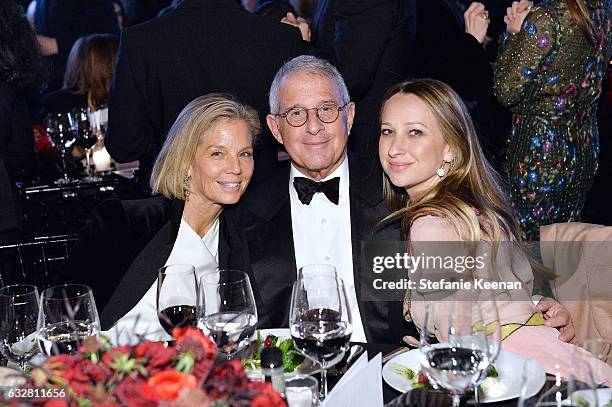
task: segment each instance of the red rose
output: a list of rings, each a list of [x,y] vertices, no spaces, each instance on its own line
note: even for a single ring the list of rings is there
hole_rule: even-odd
[[[216,344],[207,336],[202,333],[199,329],[187,326],[188,327],[180,327],[174,328],[172,334],[176,341],[175,347],[182,348],[182,344],[194,341],[196,343],[200,344],[204,352],[204,356],[207,358],[213,358],[217,352]]]
[[[155,388],[150,386],[146,381],[140,380],[135,380],[127,376],[121,383],[119,383],[115,390],[115,394],[121,404],[130,407],[153,407],[157,406],[160,397]]]
[[[156,374],[149,378],[148,385],[154,388],[159,395],[161,399],[168,400],[175,400],[178,396],[181,390],[195,388],[197,383],[196,379],[193,375],[173,370],[168,370]]]
[[[49,400],[44,403],[44,407],[67,407],[69,406],[66,400],[60,399],[53,399]]]
[[[112,374],[111,370],[107,367],[102,364],[95,364],[88,360],[84,362],[83,371],[92,381],[100,383],[106,383]]]

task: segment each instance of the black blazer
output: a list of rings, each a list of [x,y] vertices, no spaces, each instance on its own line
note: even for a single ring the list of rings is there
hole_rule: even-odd
[[[120,318],[132,309],[156,280],[158,269],[164,265],[170,254],[177,236],[185,202],[178,200],[169,200],[160,196],[151,198],[129,201],[107,200],[96,207],[79,235],[79,239],[70,252],[69,263],[65,273],[58,279],[64,283],[80,283],[89,285],[93,290],[103,329],[108,329]],[[222,213],[220,218],[219,259],[220,268],[246,269],[242,252],[244,246],[237,230],[233,225]]]
[[[32,129],[32,121],[30,113],[27,107],[25,94],[7,83],[0,80],[0,245],[11,242],[17,238],[16,232],[18,225],[17,214],[13,191],[12,178],[18,170],[23,168],[32,155],[34,146],[34,137]],[[10,236],[1,233],[11,231]]]
[[[259,327],[264,328],[287,327],[288,323],[292,286],[297,276],[291,219],[291,207],[289,193],[289,179],[290,167],[288,161],[279,172],[261,184],[251,185],[235,209],[228,212],[228,216],[237,217],[247,240],[251,279],[258,301]],[[399,240],[401,236],[399,227],[393,224],[374,232],[374,226],[389,213],[382,198],[382,174],[378,161],[353,154],[349,155],[350,185],[351,229],[355,285],[363,323],[368,341],[378,343],[400,343],[403,334],[414,334],[414,326],[406,324],[402,317],[401,302],[362,301],[360,294],[360,264],[361,242],[369,240]]]
[[[374,157],[378,157],[378,116],[382,96],[389,87],[406,79],[412,73],[411,68],[414,64],[415,30],[415,0],[319,0],[312,24],[312,43],[321,57],[327,59],[337,67],[346,82],[352,100],[356,102],[356,114],[348,144],[349,150]]]
[[[182,109],[195,98],[211,92],[230,92],[258,111],[263,124],[268,111],[268,93],[273,77],[284,62],[303,53],[306,47],[297,28],[260,16],[254,15],[243,9],[236,0],[184,0],[172,12],[143,24],[125,29],[121,41],[117,67],[110,94],[108,129],[104,143],[112,157],[119,162],[140,161],[144,172],[149,172],[153,161],[159,151],[169,129]],[[255,178],[264,177],[277,168],[276,142],[265,128],[255,154],[256,165]]]

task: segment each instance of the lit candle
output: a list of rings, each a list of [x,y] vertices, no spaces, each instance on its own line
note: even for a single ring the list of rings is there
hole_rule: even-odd
[[[111,158],[104,146],[102,149],[94,151],[92,157],[95,169],[95,171],[99,172],[106,171],[110,170],[111,166]]]

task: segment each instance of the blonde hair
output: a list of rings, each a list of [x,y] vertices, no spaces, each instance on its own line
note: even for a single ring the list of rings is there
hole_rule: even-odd
[[[573,20],[580,29],[591,44],[592,45],[596,44],[597,35],[595,26],[590,16],[589,8],[588,7],[583,0],[563,0]]]
[[[246,124],[254,142],[261,129],[257,112],[252,108],[237,101],[232,95],[219,93],[212,93],[196,98],[181,111],[168,133],[167,137],[153,166],[150,182],[151,189],[155,193],[159,193],[168,198],[186,199],[184,188],[184,179],[194,159],[197,147],[202,141],[203,135],[221,120],[242,120]]]
[[[381,115],[388,100],[396,94],[413,94],[426,104],[436,120],[442,132],[444,138],[454,155],[452,167],[447,174],[434,186],[411,201],[404,191],[392,185],[388,177],[384,176],[384,195],[388,206],[393,213],[384,220],[401,219],[403,228],[409,238],[410,227],[417,218],[427,215],[439,216],[449,221],[462,239],[470,241],[480,241],[483,234],[493,241],[504,239],[520,241],[519,229],[513,211],[500,186],[500,179],[485,157],[479,143],[474,125],[466,107],[458,95],[447,85],[439,81],[430,79],[422,79],[404,82],[390,88],[384,96],[381,108]]]
[[[72,89],[73,93],[81,95],[86,95],[88,104],[92,109],[97,110],[107,103],[113,76],[117,60],[118,38],[110,34],[95,34],[87,36],[80,37],[73,46],[68,57],[63,86],[66,89]]]

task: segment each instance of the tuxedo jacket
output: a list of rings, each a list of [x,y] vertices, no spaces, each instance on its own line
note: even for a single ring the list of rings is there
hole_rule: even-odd
[[[235,209],[227,213],[237,218],[246,240],[251,280],[258,303],[259,328],[288,327],[292,287],[297,275],[291,216],[291,206],[289,193],[290,165],[286,162],[279,172],[259,184],[251,185]],[[352,251],[355,287],[367,341],[378,343],[400,343],[403,334],[415,334],[414,327],[403,320],[401,302],[361,301],[360,290],[361,242],[373,240],[399,240],[401,236],[399,227],[393,224],[375,231],[375,226],[389,213],[382,198],[382,174],[378,160],[350,154],[349,161],[351,228]]]
[[[247,12],[236,0],[183,0],[171,13],[124,30],[120,46],[117,66],[110,93],[108,127],[105,144],[111,156],[118,162],[139,161],[147,179],[153,161],[165,140],[168,131],[183,108],[195,98],[211,92],[230,92],[257,110],[263,124],[268,111],[268,93],[273,77],[285,61],[304,53],[307,47],[297,28]],[[256,170],[255,177],[263,177],[277,168],[276,142],[266,128],[255,150]]]
[[[184,205],[183,201],[157,197],[128,201],[113,199],[105,201],[96,207],[87,221],[70,253],[68,266],[65,273],[59,276],[60,283],[80,283],[89,285],[93,291],[103,330],[107,329],[134,307],[156,280],[158,275],[158,269],[164,266],[171,252],[179,230]],[[244,257],[241,253],[243,245],[240,235],[229,219],[222,213],[220,217],[219,254],[219,268],[245,269]]]

